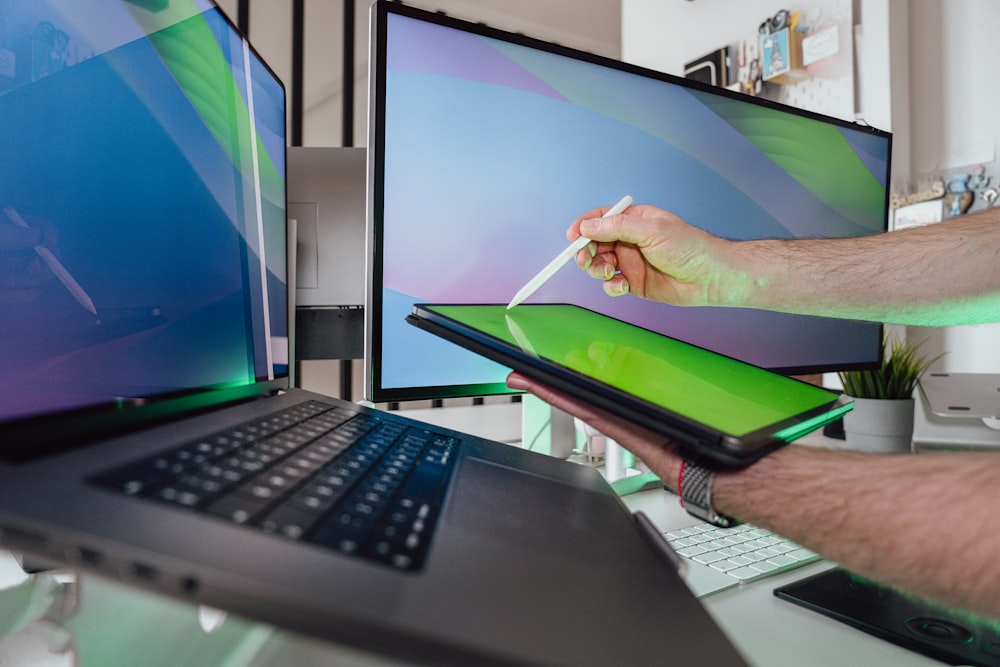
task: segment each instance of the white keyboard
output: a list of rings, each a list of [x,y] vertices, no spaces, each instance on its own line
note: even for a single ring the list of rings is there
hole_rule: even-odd
[[[686,580],[698,597],[745,582],[781,573],[820,560],[819,555],[767,530],[744,524],[731,528],[721,528],[704,523],[694,525],[665,533],[665,538],[676,553],[688,561]]]

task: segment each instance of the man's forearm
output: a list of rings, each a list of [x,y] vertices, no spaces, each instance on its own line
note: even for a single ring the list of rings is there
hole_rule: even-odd
[[[732,244],[733,287],[720,289],[720,294],[733,293],[736,305],[789,312],[913,325],[942,326],[1000,321],[1000,209],[993,210],[934,225],[880,235],[845,239],[756,241]]]
[[[924,454],[917,456],[876,456],[790,445],[740,472],[718,474],[712,496],[717,510],[782,534],[856,573],[924,597],[1000,620],[1000,533],[992,528],[994,509],[1000,505],[1000,463],[993,454]]]

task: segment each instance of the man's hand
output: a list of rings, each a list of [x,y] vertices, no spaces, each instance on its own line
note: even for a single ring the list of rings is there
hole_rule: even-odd
[[[572,241],[582,235],[594,241],[578,254],[576,263],[593,277],[604,281],[604,291],[612,297],[631,293],[642,298],[674,304],[695,306],[729,304],[737,295],[730,292],[733,274],[728,265],[727,249],[730,243],[690,225],[671,213],[651,205],[633,205],[623,213],[603,218],[604,208],[593,209],[576,219],[567,231],[567,237]]]
[[[677,452],[677,445],[645,429],[584,402],[552,389],[514,372],[507,377],[507,384],[510,388],[529,392],[545,402],[582,420],[604,435],[611,438],[634,454],[640,459],[671,488],[675,488],[681,460]]]

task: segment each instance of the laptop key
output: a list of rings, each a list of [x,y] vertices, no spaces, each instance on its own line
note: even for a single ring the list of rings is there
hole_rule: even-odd
[[[212,502],[205,507],[204,511],[209,514],[230,520],[236,523],[246,523],[263,510],[270,503],[270,499],[243,493],[237,493],[224,496]]]
[[[128,495],[136,495],[173,476],[169,471],[153,467],[144,462],[140,464],[132,465],[114,470],[95,479],[100,484],[117,490]]]
[[[270,512],[263,518],[257,521],[257,525],[267,532],[280,534],[291,539],[301,539],[319,519],[322,513],[318,511],[311,511],[301,506],[283,505]]]

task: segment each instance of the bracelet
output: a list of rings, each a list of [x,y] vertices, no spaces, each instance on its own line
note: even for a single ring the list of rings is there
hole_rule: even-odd
[[[682,460],[678,476],[678,494],[681,500],[681,504],[688,513],[704,521],[720,527],[726,528],[738,525],[739,521],[716,511],[712,504],[711,497],[715,474],[713,470],[686,460]]]

